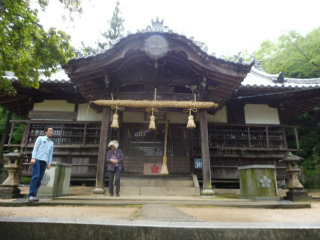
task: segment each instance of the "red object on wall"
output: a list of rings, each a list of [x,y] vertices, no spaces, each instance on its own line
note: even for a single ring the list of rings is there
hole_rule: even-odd
[[[162,169],[162,164],[148,163],[144,163],[144,173],[142,174],[147,175],[160,175],[161,167]]]

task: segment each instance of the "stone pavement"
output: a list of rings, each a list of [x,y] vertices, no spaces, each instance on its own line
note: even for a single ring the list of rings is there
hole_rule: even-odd
[[[139,210],[138,215],[139,220],[150,221],[165,221],[184,222],[196,222],[201,221],[175,208],[171,205],[143,205],[141,209]]]
[[[291,208],[295,209],[300,208],[311,208],[310,202],[292,202],[284,200],[280,201],[259,201],[247,199],[229,198],[220,198],[216,196],[209,197],[207,196],[140,196],[142,195],[134,196],[129,196],[111,197],[103,195],[78,195],[76,196],[68,196],[49,199],[40,199],[40,202],[33,203],[29,203],[26,198],[14,199],[0,199],[0,206],[8,206],[12,207],[25,206],[115,206],[138,205],[173,205],[196,206],[237,207],[235,208]]]
[[[185,240],[208,239],[265,239],[269,240],[276,239],[320,239],[320,221],[310,219],[300,222],[298,216],[295,222],[282,222],[277,219],[279,208],[290,209],[291,213],[303,208],[310,209],[313,203],[309,202],[270,201],[264,202],[245,199],[238,199],[234,194],[218,195],[211,197],[197,196],[191,197],[169,196],[128,196],[112,197],[101,195],[92,195],[89,190],[85,195],[76,194],[69,196],[52,199],[41,199],[39,203],[30,204],[24,199],[0,200],[0,207],[31,207],[36,206],[40,208],[48,206],[80,206],[75,211],[81,211],[81,207],[95,206],[104,207],[135,205],[139,208],[137,215],[131,220],[83,218],[22,217],[5,217],[0,215],[0,225],[1,239],[59,239],[62,234],[65,239],[137,239],[181,239]],[[208,209],[207,212],[223,208],[231,215],[236,213],[238,208],[245,212],[273,208],[268,213],[271,217],[261,222],[222,222],[216,221],[210,223],[181,210],[185,206],[197,208]],[[33,235],[34,230],[38,233],[37,237]],[[312,211],[319,211],[319,207]]]

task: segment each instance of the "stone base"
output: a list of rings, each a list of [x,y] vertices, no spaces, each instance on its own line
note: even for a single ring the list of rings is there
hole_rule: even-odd
[[[250,197],[244,197],[240,196],[239,199],[249,199],[257,201],[280,201],[280,197],[275,197],[277,196],[271,197],[273,196],[267,197],[256,197],[258,196]]]
[[[0,198],[2,199],[6,199],[21,198],[24,196],[20,194],[21,190],[17,187],[0,187]]]
[[[96,188],[93,190],[93,194],[102,194],[102,196],[105,192],[106,191],[102,188]]]
[[[205,189],[201,190],[201,195],[210,196],[212,196],[216,193],[212,190],[214,189]]]
[[[66,196],[70,196],[70,194],[64,194],[66,195],[62,194],[37,194],[37,195],[36,197],[40,199],[45,198],[53,198]]]
[[[69,189],[71,176],[72,166],[71,164],[64,163],[52,161],[50,170],[46,170],[37,195],[40,198],[50,198],[69,195]]]
[[[307,201],[312,199],[312,197],[308,195],[308,192],[306,190],[302,189],[296,190],[298,189],[293,190],[291,189],[286,193],[286,197],[284,197],[285,200],[296,201]]]

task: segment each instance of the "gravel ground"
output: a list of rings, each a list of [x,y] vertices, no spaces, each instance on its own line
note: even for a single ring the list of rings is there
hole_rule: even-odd
[[[242,208],[220,207],[174,207],[178,210],[195,218],[195,220],[209,222],[320,222],[320,203],[316,202],[312,204],[312,208],[300,209],[272,209]],[[0,207],[0,217],[34,217],[57,218],[74,218],[97,219],[131,220],[139,220],[139,207],[135,206],[131,207],[105,207],[83,206],[76,206],[72,207],[68,206],[40,206],[38,207]],[[166,220],[166,216],[158,219]],[[173,216],[167,216],[168,220]]]
[[[181,215],[186,214],[195,219],[195,221],[216,222],[320,222],[320,202],[313,201],[312,204],[312,208],[298,209],[270,209],[248,208],[220,207],[208,207],[194,206],[190,207],[180,206],[174,207],[176,211],[181,211]],[[132,220],[138,220],[143,218],[143,208],[141,211],[139,206],[131,206],[124,207],[118,206],[114,207],[110,206],[29,206],[25,207],[0,207],[0,217],[34,217],[57,218],[73,218],[96,219]],[[87,187],[76,187],[71,190],[73,194],[88,194],[92,193],[92,189]],[[163,216],[159,216],[159,219],[167,220],[164,213]],[[22,188],[22,193],[27,193],[28,188]],[[168,216],[168,221],[173,216]],[[160,209],[159,214],[161,214],[161,206]],[[140,210],[141,216],[138,215]]]

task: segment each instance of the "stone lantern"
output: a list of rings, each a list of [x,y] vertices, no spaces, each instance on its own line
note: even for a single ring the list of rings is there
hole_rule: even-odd
[[[299,173],[301,170],[298,165],[298,162],[303,161],[305,160],[301,157],[294,155],[290,152],[287,157],[279,161],[286,164],[286,171],[289,175],[289,179],[288,188],[289,190],[286,195],[288,195],[284,198],[287,200],[296,201],[303,200],[307,200],[311,199],[307,192],[302,185],[299,180]]]
[[[12,153],[5,154],[3,155],[4,159],[4,167],[8,172],[8,176],[6,180],[1,184],[0,191],[0,198],[7,198],[5,199],[13,198],[17,198],[21,197],[20,193],[20,189],[18,188],[19,184],[19,171],[22,169],[21,164],[22,160],[26,158],[26,156],[19,153],[17,149]]]

